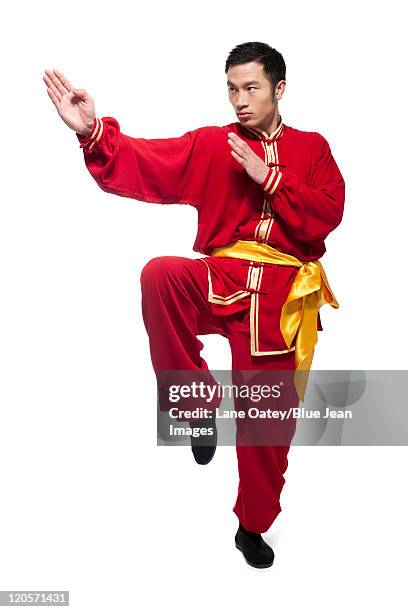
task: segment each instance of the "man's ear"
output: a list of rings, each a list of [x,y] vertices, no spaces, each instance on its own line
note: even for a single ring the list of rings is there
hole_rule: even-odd
[[[275,92],[275,98],[279,101],[282,97],[284,93],[286,85],[286,81],[282,80],[276,85]]]

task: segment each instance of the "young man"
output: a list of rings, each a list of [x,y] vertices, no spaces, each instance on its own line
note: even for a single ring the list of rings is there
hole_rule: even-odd
[[[225,67],[229,98],[239,121],[222,126],[203,126],[175,138],[157,139],[134,138],[121,133],[118,121],[112,117],[96,118],[94,101],[85,90],[75,90],[61,72],[47,70],[44,77],[48,93],[62,119],[77,135],[87,168],[97,183],[104,191],[146,202],[162,204],[175,203],[192,205],[198,210],[198,229],[193,249],[205,256],[194,259],[167,256],[153,258],[143,268],[141,278],[143,318],[149,338],[152,363],[158,379],[162,372],[188,370],[205,380],[210,378],[207,362],[199,355],[203,346],[196,335],[218,333],[227,338],[231,347],[233,371],[260,370],[309,371],[318,330],[322,330],[318,310],[324,302],[339,307],[318,259],[325,253],[324,239],[342,220],[345,188],[343,179],[325,138],[318,133],[298,130],[283,123],[278,106],[285,89],[286,69],[282,54],[261,42],[248,42],[235,47],[228,56]],[[238,495],[233,509],[240,522],[234,541],[248,563],[259,568],[272,566],[274,553],[261,536],[271,525],[281,510],[279,502],[291,439],[285,444],[236,444],[239,475]],[[198,463],[207,464],[215,453],[216,433],[213,403],[211,416],[212,434],[202,447],[192,439],[192,450]],[[297,382],[298,397],[303,397],[304,386]],[[154,227],[146,228],[154,241]]]

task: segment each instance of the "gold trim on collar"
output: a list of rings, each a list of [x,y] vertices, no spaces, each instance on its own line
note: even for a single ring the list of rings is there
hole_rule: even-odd
[[[276,129],[270,134],[260,128],[253,128],[245,126],[238,122],[239,127],[246,132],[259,139],[263,141],[267,141],[269,143],[276,141],[280,138],[284,130],[285,125],[284,124],[281,116],[279,116],[280,121]]]

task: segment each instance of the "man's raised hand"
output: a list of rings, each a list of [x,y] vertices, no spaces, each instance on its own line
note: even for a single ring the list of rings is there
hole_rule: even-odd
[[[262,184],[266,177],[270,169],[255,152],[251,149],[247,143],[237,136],[233,131],[228,134],[228,143],[231,147],[231,153],[236,160],[244,167],[247,173],[253,180],[259,184]]]
[[[58,113],[66,125],[80,134],[87,135],[91,133],[91,129],[95,115],[95,106],[93,98],[83,89],[75,89],[61,72],[56,69],[50,70],[46,68],[43,79],[47,86],[47,92],[57,110]]]

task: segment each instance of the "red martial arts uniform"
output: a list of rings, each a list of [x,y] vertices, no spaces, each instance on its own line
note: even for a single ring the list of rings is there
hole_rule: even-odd
[[[193,249],[205,256],[197,259],[167,256],[152,258],[143,269],[141,276],[143,317],[149,337],[152,362],[156,374],[163,370],[208,370],[208,365],[200,355],[203,346],[196,335],[218,333],[229,339],[232,356],[231,370],[294,370],[294,342],[288,349],[280,329],[280,315],[298,268],[230,257],[212,257],[213,250],[241,240],[262,242],[306,262],[319,259],[325,252],[324,239],[342,220],[345,188],[344,181],[326,140],[319,133],[302,131],[281,123],[270,136],[265,131],[246,127],[237,122],[222,126],[204,126],[173,138],[156,139],[134,138],[123,134],[117,121],[110,116],[95,120],[93,133],[88,138],[77,135],[83,149],[86,167],[103,191],[145,202],[162,204],[173,203],[193,205],[198,211],[198,229]],[[243,526],[250,531],[265,533],[281,510],[279,500],[284,481],[289,445],[281,446],[237,446],[239,488],[234,510]],[[231,154],[227,133],[235,131],[271,169],[263,185],[256,184]]]

